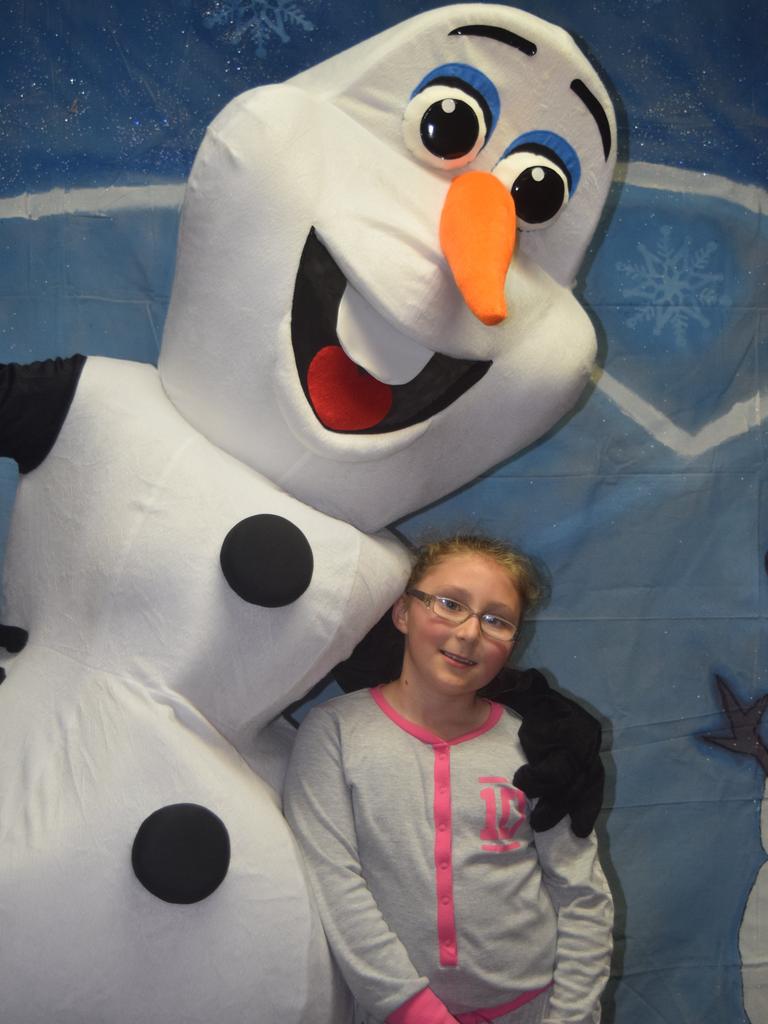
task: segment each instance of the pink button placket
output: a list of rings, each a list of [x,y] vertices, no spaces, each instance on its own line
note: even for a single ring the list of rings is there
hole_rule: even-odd
[[[434,817],[435,831],[434,854],[436,869],[437,924],[440,964],[444,967],[458,966],[458,957],[453,890],[450,779],[450,747],[446,744],[434,744]]]

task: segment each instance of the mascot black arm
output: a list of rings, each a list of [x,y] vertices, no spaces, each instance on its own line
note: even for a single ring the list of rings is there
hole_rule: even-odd
[[[486,694],[522,716],[520,738],[528,763],[517,771],[513,780],[528,796],[540,798],[530,818],[535,831],[546,831],[569,813],[573,832],[582,838],[590,834],[602,804],[605,771],[600,760],[601,724],[578,704],[550,687],[542,673],[534,669],[523,671],[509,668],[503,670],[486,689]],[[347,660],[337,665],[331,674],[346,693],[398,677],[402,665],[403,639],[387,613],[361,641]]]
[[[78,354],[67,358],[59,358],[25,364],[0,364],[0,456],[15,459],[21,473],[29,472],[41,464],[55,443],[72,401],[86,357]]]
[[[71,404],[85,360],[81,354],[65,358],[59,358],[25,364],[0,364],[0,456],[12,459],[18,463],[20,473],[30,472],[42,463],[54,445]],[[15,626],[0,625],[0,645],[13,654],[22,649],[28,637],[27,631]],[[5,675],[4,671],[0,669],[0,683]]]
[[[530,817],[534,831],[546,831],[569,813],[573,833],[585,838],[592,830],[602,805],[604,785],[604,770],[600,756],[602,729],[599,721],[576,702],[551,688],[542,673],[535,669],[522,670],[504,669],[487,688],[487,695],[508,707],[521,716],[520,738],[528,763],[517,770],[513,780],[528,796],[540,798]]]

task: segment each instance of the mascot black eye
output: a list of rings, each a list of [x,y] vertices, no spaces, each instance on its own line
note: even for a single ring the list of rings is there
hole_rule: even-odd
[[[549,226],[559,215],[568,203],[571,192],[571,184],[569,172],[555,154],[522,149],[511,152],[501,160],[494,170],[494,174],[500,178],[509,189],[514,200],[517,214],[521,229],[535,230]]]
[[[460,167],[472,162],[484,145],[492,126],[491,109],[481,93],[458,77],[447,76],[435,78],[413,95],[404,113],[403,128],[405,144],[418,159],[435,167],[446,168]]]
[[[476,112],[464,100],[446,97],[431,104],[422,116],[420,128],[421,139],[427,150],[441,159],[460,159],[468,154],[475,146],[480,133]]]

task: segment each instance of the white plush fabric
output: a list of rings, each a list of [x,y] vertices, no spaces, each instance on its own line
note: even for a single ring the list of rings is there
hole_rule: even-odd
[[[302,500],[367,530],[375,530],[448,492],[537,439],[570,408],[586,382],[596,350],[593,325],[571,294],[570,283],[600,215],[615,161],[615,122],[605,89],[569,35],[531,15],[497,5],[459,5],[420,15],[280,86],[258,88],[235,99],[211,125],[193,167],[184,208],[175,283],[160,362],[162,381],[179,410],[209,438]],[[382,354],[360,362],[373,371],[398,359],[391,355],[393,334],[407,374],[434,353],[494,361],[484,378],[441,412],[403,429],[387,433],[334,432],[320,424],[301,389],[291,341],[292,305],[301,253],[313,227],[358,295],[356,306],[365,311],[369,348]],[[521,233],[507,278],[508,318],[496,327],[485,327],[466,309],[438,244],[439,222],[449,183],[468,170],[492,171],[513,140],[532,131],[558,133],[578,155],[582,175],[572,200],[551,227]],[[430,70],[450,61],[479,67],[498,89],[502,109],[492,137],[473,164],[441,172],[415,158],[403,139],[402,120],[411,92]],[[448,36],[453,27],[479,22],[502,26],[537,43],[534,57],[489,38]],[[613,137],[607,160],[595,120],[569,85],[579,77],[602,103]]]
[[[259,729],[341,660],[398,595],[408,568],[405,554],[391,536],[370,537],[291,498],[192,430],[167,400],[154,367],[93,357],[87,361],[73,404],[54,449],[39,468],[20,480],[6,566],[6,621],[25,624],[31,641],[11,663],[0,696],[3,741],[0,745],[0,915],[13,939],[0,955],[0,1017],[11,1024],[57,1021],[121,1024],[151,1021],[198,1022],[259,1019],[314,1024],[344,1019],[346,997],[332,968],[291,835],[279,811],[279,797],[259,777],[278,782],[285,748],[271,751],[254,739]],[[229,831],[233,859],[221,887],[199,904],[181,907],[163,902],[142,888],[130,869],[131,844],[143,819],[161,807],[180,802],[198,803],[217,813]],[[234,523],[259,512],[281,515],[300,527],[312,547],[315,568],[307,592],[285,608],[263,608],[247,603],[227,586],[219,564],[220,545]]]
[[[72,406],[54,449],[39,468],[20,480],[6,565],[6,620],[25,624],[32,643],[84,660],[90,668],[120,675],[150,689],[179,695],[201,712],[246,757],[251,736],[352,652],[352,647],[398,596],[407,570],[407,556],[391,535],[370,536],[292,499],[254,471],[212,445],[179,415],[164,395],[155,367],[95,357],[88,359]],[[286,607],[264,608],[248,603],[230,589],[220,567],[219,554],[228,530],[247,516],[266,513],[282,516],[303,530],[313,552],[314,568],[309,589]],[[16,659],[14,675],[26,654]]]
[[[289,1021],[295,1024],[347,1022],[348,999],[336,976],[305,881],[299,854],[273,793],[221,735],[183,697],[114,672],[89,667],[82,658],[36,644],[17,658],[2,689],[3,741],[0,750],[2,841],[0,845],[0,918],[4,923],[0,966],[0,1017],[8,1024],[208,1024],[212,1021]],[[229,831],[232,855],[227,877],[211,896],[199,903],[182,906],[163,902],[143,888],[131,870],[131,846],[141,822],[157,809],[180,801],[201,804],[217,814]]]
[[[182,223],[177,273],[158,369],[102,358],[89,358],[60,436],[44,463],[21,480],[7,547],[4,621],[30,630],[28,648],[7,662],[8,678],[0,689],[0,1018],[4,1024],[245,1024],[347,1024],[350,1002],[334,971],[276,791],[290,740],[266,723],[343,659],[398,595],[408,560],[391,536],[369,534],[458,486],[540,436],[574,403],[590,373],[595,347],[593,326],[567,287],[598,219],[612,173],[616,130],[605,91],[567,35],[537,19],[507,7],[466,5],[423,14],[283,85],[254,90],[232,102],[209,128],[190,178]],[[556,223],[520,238],[505,286],[510,316],[495,328],[482,325],[465,306],[439,246],[439,220],[450,182],[469,169],[492,172],[513,138],[534,130],[563,134],[578,154],[582,182]],[[375,380],[403,389],[434,354],[493,363],[484,376],[438,412],[391,432],[325,429],[304,395],[290,338],[301,253],[313,228],[349,283],[339,301],[342,342]],[[131,845],[140,823],[161,806],[198,803],[217,813],[229,832],[233,859],[220,887],[199,903],[177,906],[152,896],[131,871]],[[495,131],[472,165],[443,171],[416,158],[403,140],[401,121],[412,92],[428,72],[447,62],[470,63],[496,84],[502,102]],[[307,591],[283,608],[252,605],[230,590],[218,562],[222,541],[235,523],[268,512],[298,525],[312,549],[314,568]],[[505,27],[537,42],[536,57],[489,38],[448,36],[452,27],[480,22]],[[569,87],[578,76],[605,107],[614,142],[606,160],[594,118]]]

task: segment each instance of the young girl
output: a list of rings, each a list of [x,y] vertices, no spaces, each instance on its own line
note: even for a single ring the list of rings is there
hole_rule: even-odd
[[[599,998],[607,978],[611,946],[612,905],[593,838],[576,838],[565,820],[546,832],[534,832],[529,824],[530,802],[511,780],[525,759],[518,740],[519,718],[478,694],[509,659],[523,615],[541,591],[534,568],[526,557],[486,537],[460,536],[421,548],[405,592],[392,608],[395,625],[406,637],[401,676],[376,688],[339,697],[311,710],[300,729],[286,782],[285,811],[302,848],[329,943],[366,1024],[540,1024],[592,1024],[599,1020]]]

